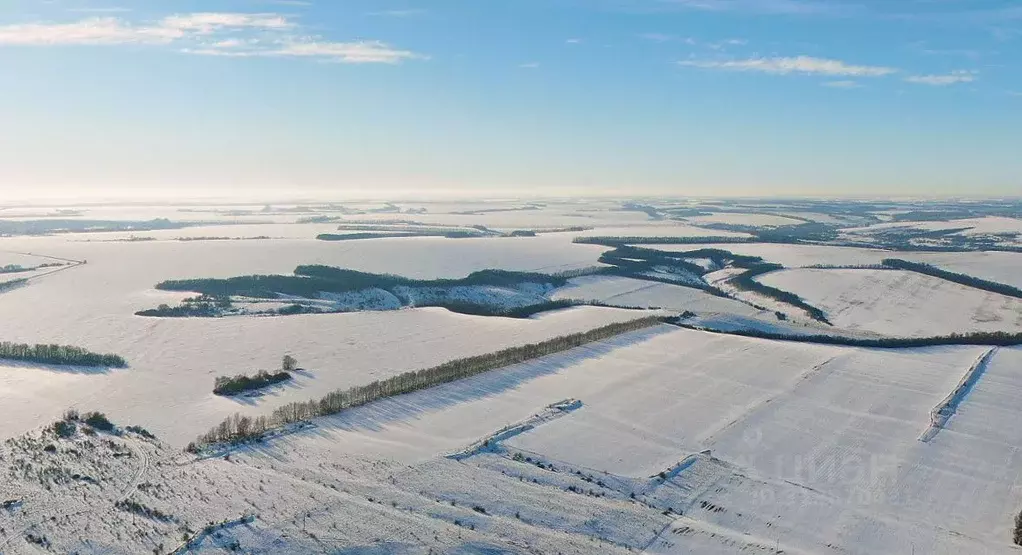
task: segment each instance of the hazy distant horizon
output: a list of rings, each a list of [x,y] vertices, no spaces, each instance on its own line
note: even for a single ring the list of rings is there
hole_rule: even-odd
[[[972,201],[1022,200],[1022,194],[1010,195],[928,195],[830,194],[826,195],[772,194],[768,195],[728,194],[715,195],[703,194],[676,194],[638,193],[631,195],[611,191],[582,193],[561,192],[561,194],[539,190],[521,192],[482,190],[433,190],[426,194],[418,191],[359,193],[347,194],[337,191],[294,192],[284,189],[275,192],[261,191],[237,192],[207,191],[203,194],[165,190],[147,194],[133,194],[115,191],[99,191],[84,195],[62,194],[41,197],[4,195],[0,205],[0,210],[18,207],[49,207],[159,205],[215,205],[219,204],[247,206],[279,204],[334,203],[383,203],[387,202],[418,203],[438,203],[459,201],[490,202],[591,200],[652,201],[691,201],[724,200],[760,202],[773,200],[786,201],[823,201],[831,199],[843,201],[914,202],[938,202],[955,200]]]

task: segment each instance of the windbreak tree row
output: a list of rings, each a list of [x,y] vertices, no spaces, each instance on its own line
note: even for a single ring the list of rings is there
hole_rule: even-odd
[[[487,354],[454,360],[434,367],[405,373],[383,380],[332,392],[320,399],[288,404],[278,408],[269,416],[251,417],[235,414],[198,438],[188,449],[194,452],[201,446],[228,442],[235,443],[259,438],[272,429],[322,416],[331,415],[381,399],[413,392],[473,376],[489,371],[553,354],[629,332],[650,327],[664,322],[663,318],[652,316],[625,322],[612,324],[584,332],[559,337],[538,343],[509,348]]]

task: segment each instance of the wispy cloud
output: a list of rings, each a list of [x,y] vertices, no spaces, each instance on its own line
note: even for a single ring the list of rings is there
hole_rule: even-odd
[[[161,27],[204,34],[208,34],[226,28],[245,28],[279,30],[292,28],[297,25],[282,15],[273,14],[219,13],[209,12],[175,15],[164,18],[160,23]]]
[[[877,77],[897,73],[897,69],[889,67],[860,65],[854,65],[838,60],[818,58],[807,56],[791,57],[753,58],[737,60],[689,60],[678,62],[680,65],[699,68],[731,71],[756,72],[780,75],[796,74],[838,76]]]
[[[36,46],[57,45],[106,45],[129,44],[166,44],[185,37],[185,32],[180,29],[160,26],[133,26],[113,17],[97,17],[71,23],[54,24],[34,23],[0,26],[0,45]]]
[[[905,78],[905,82],[935,86],[946,86],[963,83],[969,83],[975,81],[978,77],[978,72],[971,70],[957,70],[946,74],[937,74],[909,76]]]
[[[645,33],[638,36],[643,39],[649,41],[658,43],[681,42],[691,45],[696,44],[696,40],[690,37],[680,37],[675,35],[660,33]]]
[[[583,43],[582,39],[576,38],[570,38],[565,40],[565,43],[571,45],[575,45]]]
[[[264,55],[277,56],[304,57],[323,58],[345,63],[383,63],[394,64],[405,60],[424,59],[425,56],[409,51],[397,49],[381,41],[339,42],[314,41],[312,42],[295,42],[287,44],[278,49],[266,51]]]
[[[540,67],[540,63],[536,62],[526,62],[528,63],[523,63],[518,66],[519,68],[528,69],[536,69]]]
[[[241,43],[234,41],[224,41],[206,47],[182,49],[182,52],[196,55],[230,57],[298,57],[350,64],[364,64],[373,63],[396,64],[406,60],[425,59],[425,56],[410,51],[398,49],[379,41],[333,42],[325,41],[291,42],[265,47],[257,43]]]
[[[189,54],[230,57],[281,57],[308,58],[345,63],[378,63],[395,64],[406,60],[425,59],[423,55],[378,41],[334,41],[315,36],[299,35],[299,24],[283,15],[270,13],[235,13],[202,12],[168,16],[150,23],[134,23],[113,17],[95,17],[70,23],[34,23],[0,26],[0,45],[32,46],[73,45],[172,45]]]
[[[850,89],[861,88],[861,86],[858,82],[851,80],[837,80],[833,81],[829,81],[822,83],[822,86],[833,88]]]

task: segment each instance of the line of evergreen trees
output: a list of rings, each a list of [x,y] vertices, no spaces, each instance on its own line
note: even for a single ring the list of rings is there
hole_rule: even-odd
[[[101,354],[92,352],[80,347],[54,344],[37,344],[33,345],[8,342],[0,342],[0,359],[57,365],[122,368],[127,367],[127,363],[121,356],[113,354]]]
[[[970,287],[1022,299],[1022,289],[1005,284],[982,279],[965,274],[951,272],[932,265],[891,258],[883,260],[883,264],[891,268],[916,272],[924,274]]]
[[[681,322],[671,322],[680,327],[721,334],[784,341],[871,348],[908,348],[934,346],[963,345],[978,346],[1015,346],[1022,345],[1022,333],[992,332],[977,332],[965,334],[958,333],[942,336],[914,338],[859,338],[825,335],[805,335],[777,333],[754,329],[747,329],[723,331],[711,329],[706,329]]]
[[[533,344],[510,348],[487,354],[454,360],[431,368],[408,372],[383,380],[332,392],[320,399],[293,403],[280,407],[268,416],[251,417],[235,414],[198,438],[188,449],[194,452],[201,446],[227,442],[241,442],[262,437],[266,432],[279,427],[321,416],[331,415],[384,398],[409,393],[462,379],[500,368],[560,352],[629,332],[653,326],[665,322],[661,317],[646,317],[630,321],[611,324],[585,332],[568,335]]]

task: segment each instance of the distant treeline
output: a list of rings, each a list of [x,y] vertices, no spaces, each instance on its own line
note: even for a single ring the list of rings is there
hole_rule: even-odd
[[[755,237],[711,236],[688,237],[666,236],[657,237],[639,236],[591,236],[589,237],[576,237],[573,242],[579,244],[592,244],[611,247],[639,244],[692,244],[715,243],[744,243],[759,242]]]
[[[388,238],[411,237],[419,236],[421,234],[409,232],[398,231],[396,232],[358,232],[347,234],[334,234],[326,233],[318,235],[315,239],[325,241],[337,241],[362,240]]]
[[[244,392],[263,388],[275,384],[290,380],[293,376],[288,372],[283,370],[272,374],[263,370],[252,376],[240,374],[235,376],[222,376],[215,379],[213,393],[218,395],[227,396],[237,395]]]
[[[815,320],[831,325],[824,311],[804,301],[799,295],[760,283],[755,277],[771,272],[783,269],[782,265],[767,263],[762,263],[730,279],[729,283],[740,290],[753,292],[796,307],[804,311]]]
[[[630,273],[652,271],[655,266],[668,266],[684,270],[697,276],[701,276],[706,272],[704,268],[687,260],[688,256],[677,253],[630,246],[621,246],[602,254],[598,261],[602,263],[615,266]]]
[[[1022,289],[1008,285],[978,278],[969,275],[951,272],[928,264],[912,262],[900,259],[884,259],[883,264],[891,268],[916,272],[928,275],[970,287],[1022,299]]]
[[[98,354],[79,347],[53,344],[38,344],[34,345],[5,342],[0,342],[0,359],[57,365],[124,368],[128,365],[122,357],[112,354]]]
[[[431,302],[415,304],[416,308],[433,307],[444,308],[452,312],[469,315],[484,316],[492,316],[516,318],[528,318],[539,313],[572,307],[585,303],[569,300],[553,300],[526,306],[505,309],[500,307],[484,304],[459,301],[447,301],[440,300]]]
[[[553,354],[629,332],[650,327],[665,322],[661,317],[646,317],[627,322],[611,324],[585,332],[568,335],[533,344],[510,348],[487,354],[454,360],[431,368],[404,373],[387,379],[332,392],[317,400],[291,403],[278,408],[269,416],[251,417],[235,414],[198,438],[196,443],[189,446],[189,450],[195,451],[201,446],[226,442],[239,442],[259,438],[272,429],[322,416],[331,415],[381,399],[408,393],[463,379],[489,371]]]
[[[568,282],[566,278],[541,273],[519,272],[492,269],[475,272],[464,278],[452,279],[418,280],[389,274],[377,274],[320,265],[304,265],[296,268],[293,276],[281,275],[261,275],[243,276],[223,279],[217,278],[193,279],[164,281],[155,286],[159,290],[196,292],[210,297],[221,298],[237,295],[258,298],[276,298],[279,294],[303,297],[315,297],[319,292],[342,293],[374,288],[388,289],[399,286],[420,287],[487,286],[513,286],[525,283],[549,283],[555,286],[562,286]]]
[[[378,232],[358,232],[346,234],[321,234],[316,237],[318,240],[329,241],[336,241],[359,240],[390,238],[411,237],[432,237],[455,238],[475,238],[483,236],[476,231],[451,229],[453,230],[440,232],[420,231],[402,231],[398,230],[394,231]]]
[[[905,348],[956,345],[995,346],[1013,346],[1022,345],[1022,333],[992,332],[981,332],[919,338],[880,338],[872,339],[825,335],[804,335],[776,333],[753,329],[723,331],[703,328],[679,322],[672,322],[673,324],[684,328],[726,335],[733,335],[774,340],[833,345],[873,348]]]
[[[167,304],[160,304],[157,308],[138,311],[134,314],[139,316],[156,317],[213,317],[220,316],[226,310],[232,308],[230,297],[214,297],[206,295],[198,295],[200,296],[183,299],[182,304],[173,307]]]

